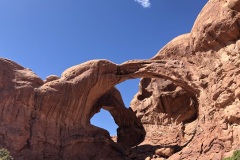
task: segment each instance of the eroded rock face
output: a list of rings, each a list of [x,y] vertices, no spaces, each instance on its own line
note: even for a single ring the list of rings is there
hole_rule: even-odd
[[[131,103],[131,108],[135,111],[138,118],[140,118],[142,123],[145,128],[147,134],[145,140],[142,144],[147,144],[163,146],[170,146],[175,147],[175,151],[179,151],[182,147],[186,146],[195,134],[197,125],[196,120],[198,116],[198,103],[196,97],[192,97],[183,89],[172,82],[168,80],[158,79],[155,78],[151,79],[141,79],[141,87],[139,92]]]
[[[159,53],[150,60],[141,60],[129,61],[119,65],[106,60],[95,60],[74,66],[64,71],[60,77],[50,76],[44,81],[31,71],[7,59],[0,58],[0,147],[8,148],[16,159],[78,159],[82,160],[103,159],[155,159],[159,158],[180,159],[220,159],[233,150],[240,149],[240,54],[239,0],[210,0],[199,15],[190,33],[175,38],[159,51]],[[117,143],[112,141],[107,131],[90,124],[90,118],[102,108],[108,110],[112,115],[118,127]],[[139,91],[133,100],[129,109],[125,107],[119,92],[114,86],[126,80],[138,77],[142,78]]]
[[[151,59],[172,60],[180,60],[185,64],[189,63],[193,64],[189,69],[189,73],[186,78],[200,90],[200,94],[196,98],[192,97],[182,88],[172,82],[161,79],[142,79],[140,85],[140,89],[131,103],[131,107],[143,124],[146,131],[146,137],[142,145],[153,145],[152,150],[156,151],[173,148],[175,152],[165,157],[172,160],[181,159],[210,159],[219,160],[233,150],[240,149],[240,117],[239,113],[240,105],[239,97],[240,83],[240,15],[239,11],[240,0],[230,0],[226,1],[220,0],[210,0],[203,9],[199,15],[190,33],[175,38],[159,51],[159,53]],[[155,155],[155,158],[160,156]]]
[[[170,79],[187,90],[192,96],[200,92],[189,81],[185,80],[187,69],[181,61],[164,60],[147,60],[131,61],[118,65],[106,60],[93,60],[70,68],[63,72],[62,77],[51,76],[44,82],[36,75],[31,71],[9,60],[0,58],[0,87],[0,94],[1,99],[0,104],[1,121],[0,126],[0,145],[9,149],[14,157],[18,159],[85,159],[128,159],[128,148],[137,145],[143,141],[146,133],[142,124],[131,109],[126,109],[119,92],[114,86],[119,83],[131,78],[144,77],[148,78],[153,77],[157,77]],[[90,124],[90,120],[93,115],[98,112],[102,108],[108,110],[112,115],[116,123],[119,127],[117,131],[118,133],[117,143],[114,143],[106,130],[96,127]],[[177,75],[173,74],[177,71],[179,71]]]

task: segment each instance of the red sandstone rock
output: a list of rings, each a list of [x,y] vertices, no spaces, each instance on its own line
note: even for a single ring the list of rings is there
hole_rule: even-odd
[[[240,119],[239,115],[240,103],[239,97],[240,81],[240,49],[239,44],[240,18],[239,7],[240,1],[236,0],[221,1],[215,0],[210,0],[203,9],[199,15],[192,29],[191,33],[180,36],[174,39],[165,46],[159,52],[153,59],[170,60],[180,60],[187,66],[190,62],[189,71],[187,77],[201,92],[195,97],[189,96],[188,92],[184,88],[180,88],[171,81],[160,79],[142,79],[140,85],[140,89],[131,103],[131,107],[140,119],[146,131],[146,138],[142,144],[149,144],[153,146],[166,146],[175,148],[175,154],[167,158],[172,160],[181,159],[208,159],[221,160],[229,151],[240,149]]]
[[[174,153],[174,149],[172,148],[160,148],[161,149],[157,149],[155,152],[156,155],[163,157],[169,157]]]
[[[199,15],[190,33],[175,38],[164,47],[151,60],[131,61],[118,65],[106,60],[94,60],[70,68],[63,72],[62,77],[50,76],[44,81],[37,76],[32,71],[4,58],[0,58],[0,147],[8,148],[16,159],[78,159],[82,160],[103,159],[162,159],[161,155],[173,160],[182,159],[214,159],[219,160],[234,150],[240,149],[240,61],[240,26],[240,5],[239,0],[209,0]],[[112,140],[107,131],[90,124],[90,118],[102,108],[108,110],[112,115],[118,127],[117,144]],[[124,106],[120,92],[113,86],[128,79],[142,77],[139,91],[133,100],[129,109]],[[164,155],[161,148],[171,148],[168,153]]]
[[[116,84],[128,79],[140,77],[167,77],[186,89],[191,93],[198,92],[189,84],[184,80],[185,68],[181,62],[169,60],[165,61],[160,60],[131,61],[118,65],[106,60],[96,60],[87,62],[70,68],[63,72],[62,77],[51,76],[44,82],[31,71],[20,66],[12,61],[0,58],[0,79],[1,93],[0,109],[1,113],[0,134],[0,145],[9,149],[15,158],[22,159],[122,159],[128,159],[127,153],[125,149],[137,145],[143,141],[146,134],[142,124],[131,109],[127,109],[122,100],[120,93],[114,87]],[[112,115],[119,127],[117,131],[118,132],[117,143],[114,143],[106,130],[96,127],[90,124],[90,120],[93,115],[98,112],[101,108],[108,110]],[[178,68],[180,72],[175,78],[174,73]]]

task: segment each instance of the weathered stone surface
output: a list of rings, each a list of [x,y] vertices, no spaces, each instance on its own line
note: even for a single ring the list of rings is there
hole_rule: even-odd
[[[7,148],[12,152],[13,156],[19,159],[121,159],[128,158],[127,153],[124,149],[137,145],[143,141],[146,133],[142,124],[131,109],[126,109],[119,92],[114,86],[119,83],[131,78],[144,77],[148,78],[153,77],[164,77],[173,81],[187,90],[193,95],[198,93],[198,90],[184,78],[187,69],[182,62],[169,60],[165,61],[159,60],[147,60],[131,61],[118,65],[106,60],[93,60],[70,68],[63,72],[61,77],[51,76],[44,82],[31,71],[9,60],[1,58],[0,63],[1,100],[0,103],[1,118],[0,129],[0,145]],[[102,108],[108,110],[112,115],[116,123],[119,127],[117,131],[118,132],[117,143],[114,143],[106,130],[96,127],[90,124],[90,120],[93,115],[98,112]],[[173,74],[178,70],[178,74]]]
[[[195,98],[188,93],[185,89],[168,80],[156,78],[152,79],[145,78],[141,80],[139,91],[131,102],[131,107],[141,121],[146,131],[146,137],[142,144],[144,145],[148,144],[156,147],[156,150],[163,146],[175,148],[174,154],[168,158],[174,160],[179,159],[213,159],[220,160],[233,150],[240,149],[239,129],[240,123],[239,111],[240,107],[239,93],[240,83],[240,33],[240,25],[239,0],[230,0],[226,1],[220,0],[209,0],[199,15],[190,33],[178,37],[174,39],[161,49],[152,59],[170,60],[177,60],[181,61],[185,64],[192,64],[188,69],[187,79],[198,88],[200,93]]]
[[[119,65],[106,60],[95,60],[74,66],[64,71],[60,77],[50,76],[44,81],[31,71],[7,59],[0,58],[0,147],[8,148],[16,159],[32,159],[36,160],[49,159],[78,159],[82,160],[103,159],[162,159],[166,157],[173,160],[182,159],[214,159],[219,160],[234,150],[240,149],[240,30],[239,0],[209,0],[199,15],[190,33],[182,35],[174,39],[164,47],[150,60],[141,60],[129,61]],[[102,108],[109,111],[118,125],[116,143],[111,138],[107,131],[90,124],[90,118]],[[138,77],[142,78],[139,91],[131,103],[131,108],[126,108],[119,92],[114,86],[126,80]]]
[[[156,150],[155,153],[157,155],[163,157],[169,157],[174,153],[174,149],[170,147],[168,148],[161,148]]]

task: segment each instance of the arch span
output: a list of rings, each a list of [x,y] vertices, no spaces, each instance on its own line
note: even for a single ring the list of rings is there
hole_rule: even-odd
[[[101,109],[102,107],[108,110],[113,116],[115,121],[119,126],[118,137],[119,135],[119,143],[126,145],[133,146],[139,144],[144,138],[145,132],[141,124],[131,109],[126,109],[122,101],[121,96],[117,89],[114,88],[115,85],[129,79],[140,78],[161,78],[168,79],[180,86],[189,93],[190,96],[195,97],[199,94],[199,90],[195,87],[194,83],[187,78],[191,71],[187,68],[189,64],[184,64],[183,62],[174,60],[140,60],[128,61],[122,64],[118,65],[106,60],[93,60],[70,68],[64,71],[60,79],[54,80],[46,83],[37,90],[37,101],[41,102],[37,108],[45,115],[48,122],[52,119],[59,121],[59,124],[63,123],[68,128],[68,132],[64,134],[66,137],[72,134],[80,134],[76,128],[83,129],[91,128],[90,121],[91,117]],[[135,139],[129,145],[128,139],[133,136],[128,136],[124,133],[131,133],[135,135]],[[125,115],[129,116],[128,121],[120,117]],[[120,114],[120,116],[115,115]]]
[[[120,93],[113,87],[117,84],[129,79],[140,77],[150,78],[155,77],[169,79],[181,86],[193,97],[199,92],[192,81],[187,78],[189,74],[193,74],[188,69],[189,64],[185,64],[179,61],[165,61],[147,60],[131,61],[118,65],[106,60],[96,60],[87,62],[70,68],[63,72],[62,77],[51,76],[44,82],[32,72],[8,60],[0,59],[2,64],[1,72],[3,76],[1,80],[2,84],[3,97],[9,100],[9,102],[3,101],[2,106],[3,108],[7,107],[13,111],[22,116],[17,116],[22,120],[16,121],[15,115],[13,119],[7,119],[13,115],[2,117],[5,122],[11,121],[15,123],[7,130],[12,131],[12,126],[20,129],[19,135],[24,136],[17,140],[18,147],[13,146],[15,151],[19,151],[19,146],[27,152],[23,155],[29,155],[34,159],[39,155],[48,154],[51,150],[51,154],[59,158],[69,159],[81,154],[77,148],[87,148],[86,153],[92,156],[92,152],[100,152],[99,148],[107,153],[109,149],[113,147],[112,151],[118,150],[112,155],[119,155],[119,152],[123,153],[124,151],[121,146],[130,146],[137,145],[144,139],[145,131],[137,118],[131,109],[126,109],[122,101]],[[107,109],[113,116],[116,122],[119,126],[119,139],[118,141],[121,145],[112,142],[107,131],[90,125],[90,119],[101,107]],[[11,145],[11,140],[16,134],[15,130],[5,135],[9,139],[6,139],[6,146]],[[21,125],[27,123],[27,128]],[[94,149],[93,151],[88,148]]]

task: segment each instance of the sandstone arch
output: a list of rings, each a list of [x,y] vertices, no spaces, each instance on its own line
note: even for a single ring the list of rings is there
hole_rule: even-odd
[[[193,97],[200,93],[196,86],[187,78],[190,72],[187,67],[183,62],[169,60],[165,61],[159,60],[141,60],[129,61],[122,64],[118,65],[106,60],[96,60],[87,62],[70,68],[63,72],[61,78],[49,77],[45,83],[32,72],[6,59],[1,59],[2,66],[1,71],[4,75],[1,80],[2,82],[4,77],[10,78],[3,83],[6,85],[10,82],[13,87],[12,90],[19,92],[20,96],[26,87],[32,89],[25,94],[30,94],[29,100],[32,102],[24,106],[19,106],[18,112],[22,111],[22,107],[26,110],[30,119],[28,121],[28,130],[24,130],[27,134],[25,138],[19,141],[22,150],[30,150],[33,157],[39,155],[32,152],[38,148],[47,148],[51,151],[55,147],[67,147],[72,140],[84,136],[93,137],[97,135],[106,137],[110,139],[109,134],[105,131],[90,125],[90,118],[102,107],[108,110],[113,116],[116,122],[119,126],[119,144],[130,147],[139,144],[144,140],[145,132],[140,122],[136,117],[133,111],[127,110],[121,100],[119,92],[114,87],[115,85],[129,79],[141,77],[151,78],[158,77],[172,80],[177,84],[183,87]],[[8,106],[3,101],[1,106],[3,111],[7,107],[14,106]],[[8,146],[10,142],[5,139],[4,145],[10,148],[15,148]],[[27,85],[19,88],[17,87],[19,83]],[[25,101],[22,96],[19,100],[21,104]],[[120,116],[125,118],[120,118],[116,111],[121,112]],[[11,132],[5,137],[12,137]],[[10,98],[9,100],[14,102],[16,100]],[[2,91],[7,89],[3,86]],[[4,71],[8,71],[7,75]],[[114,101],[111,102],[111,97]],[[3,122],[7,120],[3,119]]]
[[[144,77],[141,84],[142,88],[135,98],[131,106],[133,110],[144,125],[151,122],[152,118],[146,121],[142,115],[142,110],[137,110],[138,106],[146,109],[146,104],[142,102],[148,99],[157,100],[162,94],[152,92],[158,90],[162,91],[165,85],[160,78],[168,79],[184,89],[191,99],[197,98],[198,114],[197,125],[189,126],[183,125],[188,131],[197,126],[192,140],[179,144],[182,149],[178,154],[173,151],[168,155],[169,159],[214,159],[219,160],[232,151],[239,149],[240,125],[240,80],[240,54],[239,0],[210,0],[199,15],[190,33],[175,38],[160,50],[158,54],[148,61],[131,61],[120,65],[104,60],[91,61],[66,70],[61,77],[51,76],[44,82],[30,70],[23,67],[9,60],[0,58],[0,145],[9,149],[15,158],[24,159],[59,159],[81,159],[85,160],[92,159],[129,159],[129,153],[120,145],[112,142],[107,132],[90,125],[90,118],[101,106],[111,111],[113,102],[106,104],[103,96],[114,96],[117,92],[113,87],[118,83],[131,78]],[[134,139],[130,146],[141,143],[143,134],[141,125],[136,120],[132,120],[130,124],[137,128],[138,138]],[[179,91],[166,91],[173,98]],[[151,154],[162,155],[161,150]],[[160,114],[170,112],[159,109]],[[120,144],[128,145],[124,139]],[[156,144],[167,143],[168,139]],[[182,128],[183,134],[189,134]],[[127,110],[122,112],[131,115]],[[116,120],[121,126],[123,122]],[[147,131],[151,136],[152,131]],[[173,117],[178,123],[177,118]],[[169,139],[173,139],[170,135]]]
[[[64,71],[61,78],[57,80],[51,82],[47,82],[37,90],[38,97],[39,101],[48,101],[51,99],[53,106],[49,107],[49,103],[47,106],[42,105],[37,107],[41,111],[47,115],[53,115],[60,119],[70,126],[76,123],[81,127],[84,127],[89,124],[90,121],[89,116],[92,112],[92,108],[94,104],[100,97],[111,89],[117,84],[129,79],[141,77],[160,77],[172,80],[173,81],[180,86],[181,86],[194,95],[199,93],[198,89],[186,78],[189,72],[182,62],[176,61],[153,61],[149,60],[143,61],[132,61],[119,65],[113,63],[105,60],[96,60],[94,61],[90,61],[73,67]],[[56,95],[66,94],[64,93],[67,92],[71,98],[67,99],[61,96],[60,103]],[[54,106],[58,103],[62,104],[62,106]],[[63,107],[65,104],[67,107]],[[78,91],[81,90],[80,94]]]

